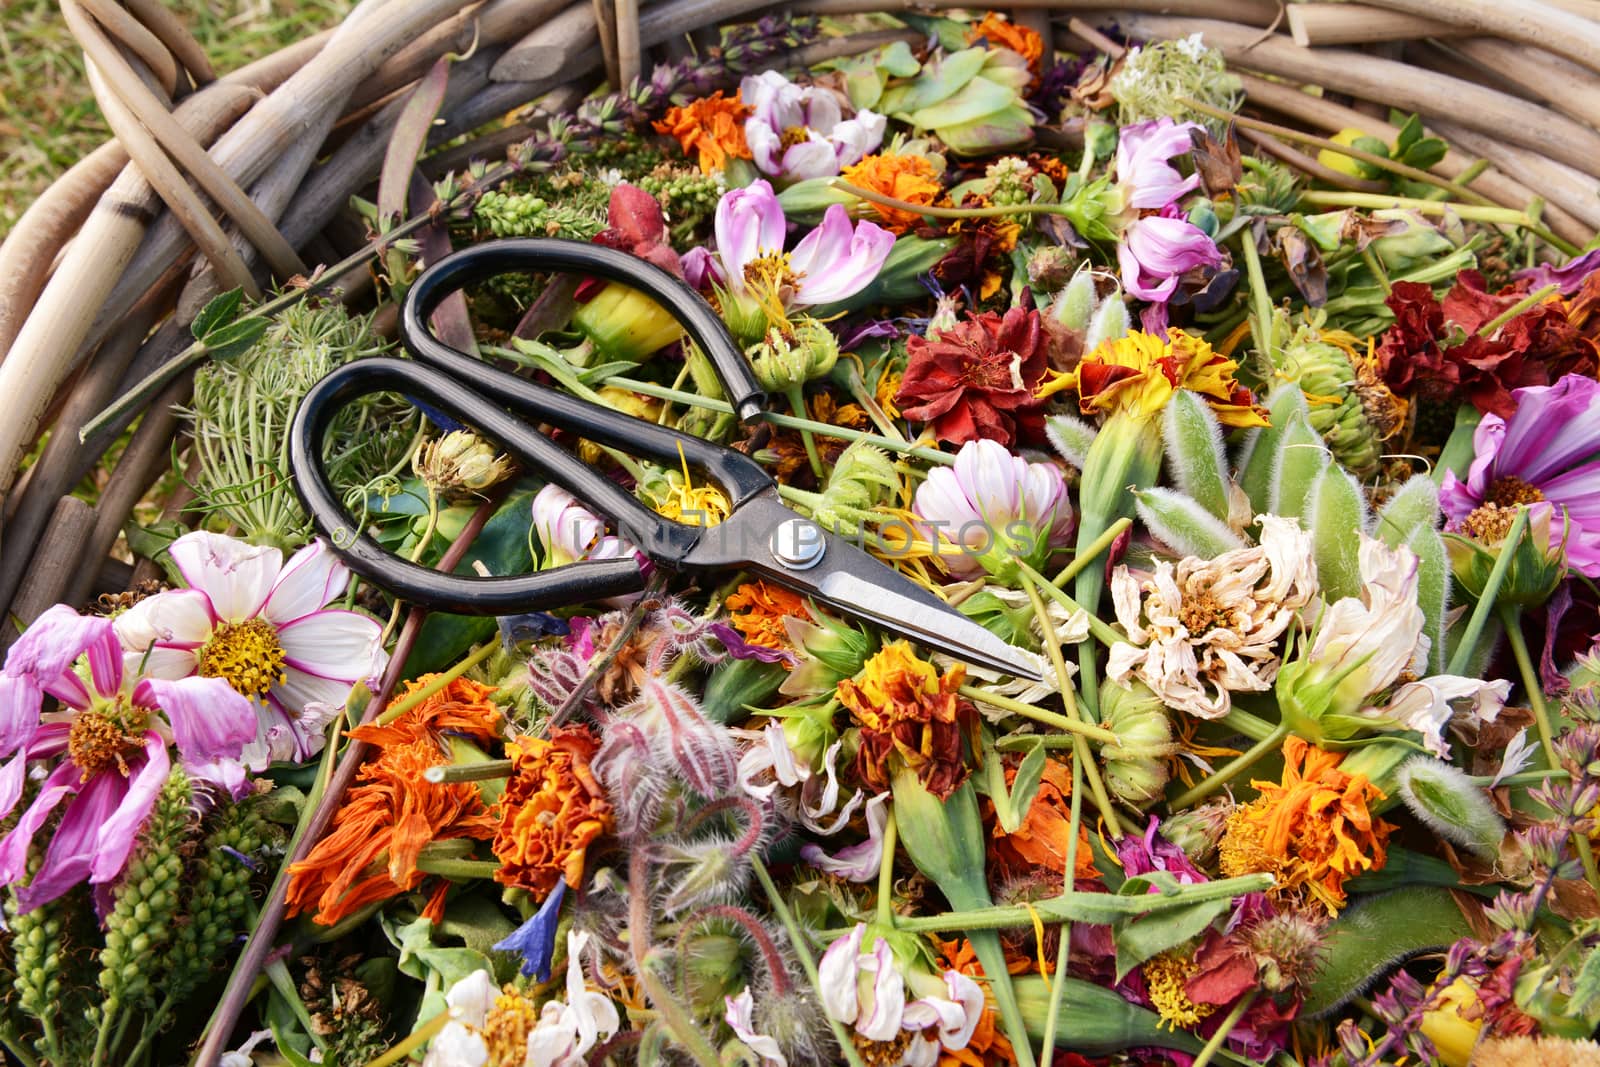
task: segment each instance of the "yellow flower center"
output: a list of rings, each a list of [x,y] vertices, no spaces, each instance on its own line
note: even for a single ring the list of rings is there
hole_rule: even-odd
[[[1158,955],[1145,964],[1143,971],[1149,998],[1163,1020],[1173,1029],[1193,1027],[1215,1012],[1215,1005],[1193,1003],[1185,989],[1186,981],[1200,970],[1192,959],[1169,952]]]
[[[198,673],[203,677],[221,678],[242,695],[254,699],[263,699],[274,685],[287,681],[284,667],[286,656],[275,627],[260,617],[237,623],[221,623],[200,652]]]
[[[72,762],[82,770],[82,782],[114,767],[125,777],[129,774],[127,756],[142,747],[142,737],[149,713],[128,703],[120,696],[104,708],[91,708],[80,713],[73,719],[68,736],[68,753]]]
[[[1513,509],[1519,505],[1533,504],[1544,500],[1545,496],[1538,488],[1515,476],[1505,476],[1495,480],[1489,487],[1486,497],[1486,502]]]
[[[486,1016],[481,1035],[489,1051],[488,1063],[497,1064],[521,1063],[526,1056],[528,1036],[538,1023],[538,1013],[531,1001],[516,993],[508,990],[497,997],[493,1006]]]
[[[858,1033],[852,1032],[852,1039],[866,1067],[891,1067],[900,1063],[914,1036],[913,1031],[901,1030],[894,1037],[887,1041],[876,1041],[866,1038]]]
[[[1208,589],[1185,595],[1180,613],[1180,620],[1192,637],[1199,637],[1215,629],[1229,629],[1232,625],[1232,614]]]
[[[807,143],[811,138],[811,130],[804,126],[794,126],[784,129],[780,138],[780,145],[785,150],[796,145]]]
[[[1502,506],[1492,502],[1485,502],[1467,515],[1460,523],[1460,533],[1484,545],[1494,545],[1503,542],[1516,518],[1517,510],[1516,506]]]

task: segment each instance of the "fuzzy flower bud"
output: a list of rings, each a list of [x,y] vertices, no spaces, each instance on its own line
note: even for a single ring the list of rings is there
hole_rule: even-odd
[[[414,459],[414,469],[427,485],[444,495],[479,494],[497,484],[511,473],[512,465],[505,455],[496,453],[492,446],[470,431],[456,430],[423,445]]]
[[[1114,797],[1142,809],[1161,796],[1169,778],[1167,759],[1178,747],[1172,740],[1170,719],[1164,703],[1146,686],[1136,680],[1127,688],[1108,680],[1102,684],[1100,693],[1102,724],[1118,735],[1119,743],[1103,745],[1100,750],[1105,766],[1106,784]]]
[[[1501,552],[1512,552],[1512,560],[1496,597],[1496,603],[1529,606],[1545,604],[1566,575],[1566,544],[1570,525],[1564,512],[1559,530],[1552,524],[1554,509],[1549,503],[1540,501],[1528,508],[1528,520],[1515,544],[1508,542],[1519,508],[1485,501],[1459,521],[1452,522],[1444,538],[1453,574],[1463,590],[1475,602],[1481,598]]]
[[[882,450],[858,440],[848,446],[835,462],[826,486],[811,510],[811,517],[827,528],[849,536],[860,530],[860,513],[870,511],[900,485],[893,461]]]
[[[1227,828],[1227,820],[1235,806],[1224,799],[1219,799],[1195,808],[1189,809],[1170,816],[1161,822],[1161,833],[1169,841],[1183,850],[1195,865],[1208,865],[1216,853],[1218,844]]]
[[[839,356],[838,342],[831,330],[816,320],[808,317],[792,324],[790,334],[771,329],[763,341],[747,350],[755,375],[764,388],[772,392],[783,393],[830,373]]]
[[[1050,304],[1049,319],[1071,330],[1081,332],[1087,330],[1096,307],[1096,296],[1093,272],[1080,268]],[[1093,350],[1086,346],[1085,351]]]

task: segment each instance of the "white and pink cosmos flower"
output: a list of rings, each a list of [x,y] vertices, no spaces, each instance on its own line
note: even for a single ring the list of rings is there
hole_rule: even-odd
[[[774,70],[743,78],[739,96],[753,110],[745,125],[745,136],[757,168],[766,175],[790,181],[833,176],[880,147],[886,127],[886,118],[865,108],[846,120],[838,96],[825,89],[796,85]]]
[[[378,621],[362,613],[326,606],[342,594],[350,576],[348,570],[319,539],[284,561],[281,550],[198,530],[177,539],[168,551],[189,588],[167,591],[146,599],[113,620],[129,672],[173,680],[197,675],[222,679],[254,705],[261,739],[273,759],[303,761],[322,749],[324,727],[344,708],[357,681],[374,685],[387,662]]]
[[[1068,545],[1076,526],[1063,476],[1053,464],[1028,462],[994,440],[982,439],[964,443],[952,466],[933,467],[913,498],[913,511],[924,521],[926,537],[934,544],[954,545],[940,556],[946,568],[956,576],[969,578],[987,572],[998,577],[1015,576],[1018,558],[1038,569],[1053,550]]]
[[[971,978],[953,969],[940,976],[899,966],[888,940],[876,936],[870,949],[863,949],[867,925],[859,923],[850,934],[832,943],[819,963],[818,993],[827,1014],[870,1041],[891,1042],[905,1032],[912,1036],[893,1067],[934,1067],[943,1051],[955,1052],[967,1047],[986,1007],[983,989]]]

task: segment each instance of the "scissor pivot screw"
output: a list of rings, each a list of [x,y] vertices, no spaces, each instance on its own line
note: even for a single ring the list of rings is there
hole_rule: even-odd
[[[779,564],[790,570],[799,571],[808,569],[819,563],[823,557],[826,547],[822,528],[817,523],[798,517],[782,521],[774,531],[769,542],[770,551]]]

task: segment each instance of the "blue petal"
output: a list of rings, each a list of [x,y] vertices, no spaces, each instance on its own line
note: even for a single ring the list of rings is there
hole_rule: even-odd
[[[560,880],[535,915],[504,940],[492,946],[495,950],[519,953],[524,959],[519,971],[524,977],[535,976],[541,984],[550,978],[560,907],[567,888],[565,881]]]

